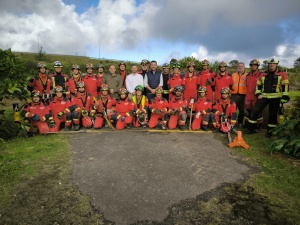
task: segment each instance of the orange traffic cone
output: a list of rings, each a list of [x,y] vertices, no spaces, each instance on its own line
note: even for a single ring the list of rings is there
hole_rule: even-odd
[[[241,146],[245,148],[246,149],[248,149],[250,146],[246,144],[243,138],[242,137],[242,131],[237,131],[237,135],[233,141],[234,142],[232,142],[229,144],[227,145],[232,148],[233,147],[237,146]]]

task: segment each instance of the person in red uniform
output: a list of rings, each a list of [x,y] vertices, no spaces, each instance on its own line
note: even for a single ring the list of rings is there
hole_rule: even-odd
[[[174,88],[177,86],[181,86],[182,85],[184,89],[184,86],[185,78],[181,78],[180,70],[180,66],[178,62],[176,62],[172,65],[173,71],[173,73],[170,77],[168,81],[169,97],[170,100],[173,96],[175,96],[174,92]]]
[[[118,64],[119,69],[119,73],[121,77],[123,82],[123,86],[126,87],[126,86],[125,82],[127,74],[126,71],[126,63],[122,61]]]
[[[133,125],[136,127],[141,127],[139,126],[146,127],[147,125],[148,113],[148,109],[149,105],[147,97],[144,94],[143,96],[144,87],[141,85],[137,85],[135,88],[135,90],[136,94],[132,97],[132,100],[135,105],[135,109],[136,109],[135,113],[135,117],[133,119]]]
[[[215,73],[214,81],[213,85],[215,86],[215,97],[214,99],[215,101],[221,98],[221,92],[222,88],[227,87],[229,87],[230,90],[232,90],[233,80],[231,74],[226,71],[227,65],[227,63],[223,61],[219,63],[219,71],[216,75]]]
[[[25,120],[28,120],[31,124],[31,126],[27,134],[28,138],[34,135],[37,131],[41,134],[45,134],[49,131],[49,127],[47,121],[49,117],[49,109],[47,105],[43,102],[41,100],[42,96],[40,92],[37,90],[31,91],[31,95],[32,101],[26,105],[25,106],[22,111],[21,114],[22,117],[25,117]]]
[[[64,91],[64,93],[68,93],[69,92],[68,83],[68,79],[69,79],[68,75],[62,72],[63,65],[59,61],[55,61],[53,65],[54,69],[54,72],[49,76],[50,80],[49,82],[50,90],[50,91],[53,95],[55,92],[55,88],[56,86],[60,86],[63,87]]]
[[[103,127],[105,120],[103,116],[105,116],[103,114],[109,115],[113,112],[113,108],[114,108],[116,104],[116,100],[111,96],[107,93],[109,93],[109,89],[108,85],[104,84],[102,84],[100,94],[96,99],[94,97],[95,104],[93,105],[93,109],[91,112],[92,117],[94,117],[94,127],[95,129],[99,129]]]
[[[83,127],[90,128],[92,127],[92,120],[89,114],[90,111],[93,103],[92,96],[85,91],[85,84],[83,81],[79,81],[77,85],[77,93],[72,97],[71,102],[72,107],[71,105],[72,111],[71,109],[72,115],[72,119],[74,124],[74,128],[77,132],[80,128],[80,119]]]
[[[100,83],[97,77],[93,72],[94,70],[94,66],[92,63],[88,63],[85,68],[86,70],[86,74],[82,79],[82,80],[85,84],[85,88],[87,93],[91,95],[92,97],[96,97],[98,96],[98,92],[100,89]]]
[[[79,81],[83,81],[82,80],[80,72],[80,68],[79,65],[75,64],[71,66],[73,67],[71,69],[72,73],[72,76],[69,78],[68,83],[70,95],[73,96],[75,93],[76,95],[77,89],[77,85]]]
[[[258,69],[260,65],[260,63],[258,59],[252,59],[249,64],[251,71],[251,72],[247,74],[246,79],[246,87],[245,106],[245,118],[246,122],[249,120],[249,116],[251,112],[252,108],[253,108],[257,101],[257,97],[255,93],[256,89],[256,85],[257,81],[263,73]],[[255,133],[259,131],[263,123],[263,117],[262,112],[261,112],[258,117],[257,122],[257,126],[255,130],[254,128]]]
[[[214,102],[214,79],[215,73],[209,67],[209,61],[206,59],[201,62],[202,66],[202,71],[199,72],[198,79],[198,87],[203,87],[205,86],[207,90],[207,98],[213,102]]]
[[[65,128],[66,132],[71,130],[72,120],[71,107],[71,103],[68,98],[63,96],[63,88],[59,86],[56,86],[55,92],[55,96],[54,97],[50,99],[49,106],[50,113],[49,122],[50,131],[53,132],[59,132],[60,127],[61,123],[65,122]]]
[[[31,92],[34,90],[36,90],[40,92],[43,96],[44,99],[48,99],[49,97],[50,92],[49,79],[46,73],[47,67],[45,63],[43,62],[39,62],[37,66],[38,71],[38,75],[35,76],[29,80],[27,87],[27,89]]]
[[[185,78],[183,82],[184,88],[183,97],[186,98],[187,102],[190,102],[191,99],[197,99],[197,89],[198,79],[197,75],[195,71],[195,66],[194,62],[189,62],[187,65],[187,71],[184,76],[184,78]]]
[[[236,106],[235,102],[230,99],[230,92],[229,88],[225,87],[223,88],[222,88],[220,92],[221,96],[221,99],[219,99],[214,103],[212,112],[211,117],[213,124],[216,130],[214,131],[220,131],[225,133],[230,131],[231,127],[235,125],[236,121]],[[223,123],[225,119],[226,123]]]
[[[125,128],[131,128],[132,120],[133,120],[133,116],[135,109],[134,103],[130,100],[128,98],[128,91],[125,89],[127,88],[122,88],[119,90],[120,98],[116,102],[115,112],[111,117],[110,119],[116,120],[116,128],[119,130],[121,130]]]
[[[99,63],[96,68],[97,70],[97,75],[96,75],[99,81],[100,88],[102,85],[103,76],[105,75],[104,72],[104,65]]]
[[[204,131],[208,130],[208,124],[210,119],[210,115],[212,111],[212,104],[211,100],[207,98],[207,89],[205,86],[198,88],[198,96],[199,96],[196,102],[193,101],[193,98],[190,103],[190,104],[193,111],[195,111],[194,120],[193,118],[192,126],[192,130],[199,130],[202,126],[202,128]]]
[[[179,125],[180,130],[184,130],[185,125],[187,117],[187,101],[183,96],[183,86],[176,86],[174,89],[174,93],[173,97],[170,98],[169,105],[169,109],[168,114],[169,112],[170,116],[168,124],[168,128],[170,129],[174,129]]]
[[[160,87],[159,86],[156,90],[156,97],[152,98],[149,102],[149,109],[151,112],[151,117],[148,126],[150,127],[148,128],[153,128],[157,126],[158,124],[158,120],[160,119],[162,120],[161,127],[164,131],[165,130],[168,128],[166,127],[168,120],[168,109],[169,105],[167,100],[166,99],[162,97],[163,91],[164,90]]]

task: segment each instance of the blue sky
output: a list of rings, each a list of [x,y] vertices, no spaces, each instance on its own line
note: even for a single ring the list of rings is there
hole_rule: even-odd
[[[1,15],[0,26],[0,49],[10,48],[14,51],[25,51],[36,52],[40,45],[46,53],[87,55],[98,59],[100,50],[100,57],[139,62],[143,59],[156,60],[161,64],[175,58],[179,59],[188,56],[194,56],[200,60],[207,59],[212,62],[238,60],[247,63],[252,59],[257,58],[263,60],[275,57],[280,60],[280,64],[292,68],[294,60],[300,57],[300,5],[299,0],[286,0],[283,5],[282,0],[233,0],[229,1],[219,0],[204,1],[200,0],[144,0],[140,1],[128,0],[42,0],[38,1],[30,0],[25,1],[12,0],[0,2],[0,11]]]

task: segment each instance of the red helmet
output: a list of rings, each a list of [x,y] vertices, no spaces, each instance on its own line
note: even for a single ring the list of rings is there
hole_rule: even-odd
[[[79,81],[76,86],[78,88],[85,88],[85,83],[83,81]]]
[[[60,86],[56,86],[55,88],[55,92],[63,92],[63,88]]]
[[[186,67],[188,68],[191,67],[195,67],[195,63],[193,62],[189,62]]]
[[[202,66],[208,66],[209,65],[209,61],[206,59],[205,59],[201,62]]]
[[[218,66],[219,68],[222,67],[227,67],[227,63],[223,61],[221,61]]]
[[[73,64],[71,70],[77,69],[80,70],[80,69],[79,65],[75,64]]]
[[[223,94],[230,94],[230,92],[229,88],[225,87],[221,89],[220,93]]]
[[[31,93],[31,97],[42,97],[41,93],[39,93],[41,92],[37,90],[33,90]]]
[[[157,87],[155,92],[158,93],[162,94],[163,92],[163,88],[159,87],[158,89]]]
[[[199,93],[206,93],[207,91],[206,87],[202,86],[203,87],[199,87],[198,92]]]
[[[47,67],[45,63],[43,62],[39,62],[37,66],[37,69],[39,69],[43,67],[46,69],[47,69]]]
[[[94,69],[94,65],[92,63],[88,63],[88,65],[87,63],[85,68],[86,70],[90,68],[93,69]]]
[[[109,86],[106,84],[102,84],[101,87],[101,91],[108,91],[109,90]]]
[[[120,95],[124,94],[127,95],[128,93],[127,89],[125,88],[121,88],[120,90],[119,88],[119,93]]]
[[[102,68],[104,69],[104,65],[99,63],[98,65],[97,63],[97,69]]]

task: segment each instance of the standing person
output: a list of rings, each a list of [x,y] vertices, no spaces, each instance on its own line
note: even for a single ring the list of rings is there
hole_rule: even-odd
[[[72,123],[71,104],[68,98],[63,96],[63,88],[59,86],[56,86],[55,92],[55,96],[54,97],[50,99],[49,106],[50,114],[49,121],[50,131],[53,132],[59,132],[60,126],[63,121],[65,124],[65,130],[70,132]]]
[[[198,83],[199,87],[203,87],[205,86],[207,90],[207,98],[214,102],[214,79],[215,73],[209,67],[209,61],[206,59],[201,62],[202,66],[202,71],[199,72],[198,79]]]
[[[247,73],[245,71],[245,65],[243,62],[239,62],[238,66],[237,67],[237,72],[232,74],[233,83],[231,93],[231,100],[233,100],[236,104],[238,111],[237,126],[240,130],[243,127],[244,123],[244,111],[245,97],[247,92],[246,85],[246,77]]]
[[[187,114],[187,102],[185,98],[183,96],[183,86],[176,86],[174,89],[174,93],[169,102],[169,109],[168,114],[169,112],[170,116],[168,124],[169,129],[174,129],[179,125],[180,130],[184,130],[185,122],[186,124]]]
[[[87,63],[85,69],[86,69],[86,73],[82,80],[85,84],[85,88],[86,92],[92,96],[93,97],[97,97],[100,90],[100,83],[97,76],[93,73],[94,69],[94,65],[91,63]]]
[[[54,95],[56,86],[59,86],[63,88],[64,90],[64,92],[68,92],[68,79],[69,79],[68,75],[62,72],[63,65],[62,65],[60,61],[55,61],[53,65],[54,69],[54,72],[49,76],[50,78],[49,87],[50,85],[50,90]]]
[[[138,70],[137,65],[132,65],[131,69],[132,73],[127,76],[125,82],[126,83],[126,87],[129,93],[128,96],[129,99],[132,99],[132,96],[136,94],[135,91],[135,87],[139,85],[143,86],[143,76],[137,72]]]
[[[110,65],[109,68],[109,73],[104,75],[102,82],[103,84],[107,84],[109,86],[110,90],[110,92],[109,92],[115,99],[119,99],[119,96],[118,91],[123,87],[123,83],[122,79],[120,75],[116,74],[116,69],[114,65]]]
[[[131,128],[132,121],[133,119],[133,115],[135,110],[134,103],[130,100],[129,100],[127,96],[128,92],[126,89],[127,88],[122,88],[119,90],[120,96],[120,100],[119,98],[116,102],[115,112],[111,117],[111,119],[113,119],[117,121],[116,124],[116,128],[119,130],[121,130],[125,128]]]
[[[219,63],[219,71],[214,77],[214,81],[213,85],[215,85],[215,97],[214,99],[215,101],[221,98],[221,90],[226,87],[232,90],[233,81],[232,78],[231,74],[226,71],[227,67],[227,63],[223,61]]]
[[[168,81],[169,97],[170,100],[174,95],[175,97],[174,88],[177,86],[183,86],[184,89],[184,86],[185,78],[181,78],[180,70],[180,66],[177,62],[172,65],[173,70],[173,74],[170,77]]]
[[[160,87],[156,89],[156,97],[152,98],[149,102],[149,112],[150,110],[152,114],[150,119],[149,122],[149,128],[153,128],[158,125],[158,121],[161,120],[162,120],[161,124],[161,128],[164,130],[168,129],[167,128],[166,126],[169,118],[168,117],[168,105],[169,107],[168,101],[164,98],[162,97],[163,91],[164,90]]]
[[[212,104],[211,100],[206,97],[207,93],[207,89],[205,86],[198,88],[198,98],[196,102],[194,102],[194,98],[190,100],[190,105],[193,111],[195,111],[194,120],[193,118],[192,126],[192,130],[197,130],[201,128],[205,131],[208,129],[208,125],[210,118],[210,117],[212,110]]]
[[[197,100],[197,87],[198,79],[197,75],[195,71],[195,66],[194,62],[189,62],[186,67],[187,67],[187,71],[184,76],[183,84],[184,86],[184,90],[183,95],[185,99],[186,97],[187,102],[190,102],[191,99]]]
[[[247,88],[245,99],[245,116],[246,122],[248,122],[251,111],[255,105],[257,100],[257,97],[255,93],[256,89],[256,84],[262,73],[259,69],[260,63],[258,59],[252,59],[249,64],[251,71],[251,72],[247,74],[246,79],[246,90]],[[257,127],[252,131],[258,132],[263,123],[263,117],[262,112],[261,112],[258,117],[257,122]]]
[[[69,79],[68,82],[69,90],[72,97],[75,93],[76,95],[77,89],[77,84],[79,81],[83,81],[82,80],[80,72],[80,68],[79,65],[75,64],[73,66],[72,64],[71,72],[72,70],[72,75]]]
[[[248,133],[254,133],[256,127],[257,119],[259,115],[268,104],[269,106],[269,115],[267,131],[266,137],[271,137],[272,133],[272,129],[277,126],[277,115],[279,108],[281,102],[285,103],[290,100],[289,93],[289,81],[286,73],[278,70],[278,65],[279,61],[274,59],[270,59],[272,60],[268,60],[268,71],[264,74],[261,75],[256,84],[256,94],[258,99],[250,114],[248,128],[249,129]]]
[[[141,85],[137,85],[135,88],[135,94],[132,98],[132,100],[135,105],[136,113],[135,111],[135,116],[133,120],[133,125],[136,127],[143,126],[141,127],[146,127],[147,123],[148,115],[148,109],[149,105],[148,100],[144,94],[143,96],[144,87]]]
[[[48,120],[49,116],[49,109],[47,105],[41,101],[42,96],[40,92],[37,90],[35,90],[31,92],[31,97],[32,101],[26,105],[25,106],[22,111],[21,114],[22,117],[25,117],[25,119],[30,121],[31,125],[31,126],[27,134],[28,138],[34,135],[36,129],[41,134],[45,134],[50,131],[47,123],[46,121]]]
[[[101,63],[97,64],[97,68],[96,66],[97,71],[97,75],[96,75],[99,81],[100,88],[102,85],[103,76],[105,75],[104,73],[104,69],[105,69],[103,64],[99,64]]]
[[[146,73],[147,73],[149,69],[148,70],[148,66],[150,62],[148,60],[144,59],[141,61],[141,69],[138,73],[142,75],[144,79]]]
[[[126,75],[127,77],[126,68],[126,63],[123,61],[121,61],[118,65],[119,69],[119,73],[122,79],[123,85],[123,86],[127,86],[125,85]]]
[[[146,89],[146,95],[148,99],[149,100],[150,100],[155,97],[156,89],[162,87],[163,83],[162,73],[157,68],[157,62],[153,60],[150,64],[150,68],[151,70],[146,73],[144,79],[144,86]]]
[[[27,89],[31,92],[34,90],[36,90],[40,92],[43,96],[43,98],[47,98],[47,100],[50,93],[49,79],[46,72],[47,71],[47,67],[45,63],[43,62],[39,62],[37,66],[38,74],[30,79],[27,86]]]
[[[163,93],[163,97],[168,100],[169,98],[169,93],[168,82],[171,74],[170,73],[170,65],[168,63],[164,63],[162,67],[163,69],[163,85],[162,87],[164,92]]]

